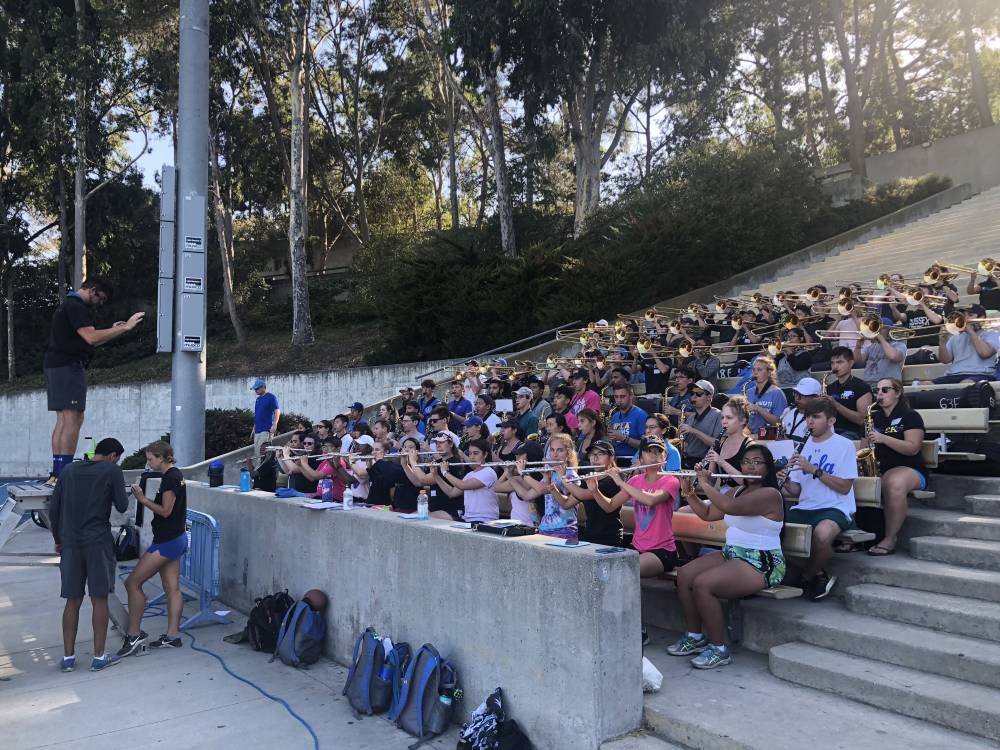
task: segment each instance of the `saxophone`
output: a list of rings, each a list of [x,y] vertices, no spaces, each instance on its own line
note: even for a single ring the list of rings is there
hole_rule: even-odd
[[[679,443],[678,448],[681,456],[682,464],[686,457],[686,437],[678,432],[679,438]],[[680,408],[679,422],[679,426],[686,423],[686,405],[682,404]]]
[[[875,448],[870,446],[859,450],[855,453],[858,466],[858,474],[862,477],[876,477],[880,475],[880,471],[875,453]],[[864,424],[865,430],[865,438],[868,439],[874,432],[874,426],[873,411],[879,406],[874,402],[869,408],[867,412]]]

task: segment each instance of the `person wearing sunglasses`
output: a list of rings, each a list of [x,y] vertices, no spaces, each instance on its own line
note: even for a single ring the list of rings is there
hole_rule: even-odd
[[[721,600],[736,600],[782,582],[786,568],[780,537],[783,521],[783,501],[778,486],[773,456],[765,446],[754,444],[746,449],[740,463],[740,472],[753,477],[731,494],[724,494],[713,486],[709,468],[700,464],[697,470],[699,483],[708,499],[699,497],[690,478],[683,478],[682,493],[692,511],[704,521],[726,521],[726,543],[722,550],[703,555],[682,566],[678,572],[677,587],[686,625],[686,633],[666,650],[670,655],[685,657],[692,656],[691,665],[699,669],[709,669],[730,664],[733,658],[725,641],[726,625]]]
[[[712,406],[712,399],[714,395],[714,387],[707,380],[699,380],[691,390],[693,414],[688,413],[684,422],[679,426],[678,431],[684,442],[684,468],[691,469],[703,459],[720,434],[722,427],[721,412]]]
[[[911,491],[927,489],[927,469],[921,452],[925,433],[923,421],[919,413],[908,406],[901,381],[894,378],[882,378],[876,388],[877,407],[872,413],[874,430],[867,440],[869,447],[873,447],[881,473],[881,490],[885,527],[884,535],[867,553],[874,556],[890,555],[895,552],[898,534],[907,516],[907,496]]]

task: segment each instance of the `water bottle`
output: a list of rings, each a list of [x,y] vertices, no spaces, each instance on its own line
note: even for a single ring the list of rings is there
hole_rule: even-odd
[[[392,671],[391,666],[387,661],[381,667],[379,673],[379,678],[385,682],[389,682],[391,678]]]
[[[352,490],[350,488],[346,488],[343,495],[343,510],[350,510],[354,508],[353,503],[354,499]]]
[[[252,488],[252,479],[250,471],[244,468],[240,472],[240,492],[249,492]]]
[[[422,489],[419,493],[417,503],[417,516],[419,520],[427,520],[429,517],[428,504],[428,496],[427,491]]]
[[[84,440],[86,441],[89,447],[84,454],[85,458],[92,460],[96,454],[96,447],[94,438],[91,436],[85,436]]]
[[[450,707],[453,701],[452,696],[447,694],[439,694],[439,700],[444,707]]]

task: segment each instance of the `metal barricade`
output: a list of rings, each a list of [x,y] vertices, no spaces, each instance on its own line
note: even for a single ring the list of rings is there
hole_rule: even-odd
[[[227,618],[216,613],[212,606],[213,599],[218,596],[220,585],[220,548],[221,532],[217,520],[209,514],[189,509],[186,516],[186,530],[188,537],[188,549],[181,559],[180,582],[183,587],[193,592],[195,596],[184,595],[186,600],[198,600],[198,612],[184,620],[180,626],[181,630],[207,624],[231,622]],[[162,593],[148,603],[151,605],[163,603],[167,595]]]

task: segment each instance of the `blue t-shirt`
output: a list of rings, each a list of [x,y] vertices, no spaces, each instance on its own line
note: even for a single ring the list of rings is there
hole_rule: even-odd
[[[448,403],[448,410],[453,413],[464,417],[470,414],[474,410],[471,402],[463,397],[457,400],[450,400]],[[456,433],[460,433],[464,423],[453,417],[449,417],[448,424],[448,429]]]
[[[759,405],[763,409],[773,415],[780,417],[787,407],[787,401],[783,391],[777,385],[771,384],[758,397],[756,381],[751,381],[747,389],[747,399],[750,403]],[[751,433],[756,435],[759,429],[767,424],[763,417],[756,413],[750,414],[749,426]]]
[[[648,414],[641,408],[634,406],[625,414],[616,408],[610,415],[610,430],[622,433],[626,438],[637,439],[641,438],[645,432],[645,424]],[[618,441],[614,441],[616,457],[630,458],[636,450],[624,440]]]
[[[422,396],[418,400],[418,407],[421,414],[424,419],[428,417],[435,406],[437,406],[440,402],[436,397],[432,397],[428,400],[425,400]]]
[[[257,397],[255,403],[254,429],[256,433],[269,432],[274,425],[274,414],[279,408],[279,404],[275,395],[271,391]]]

